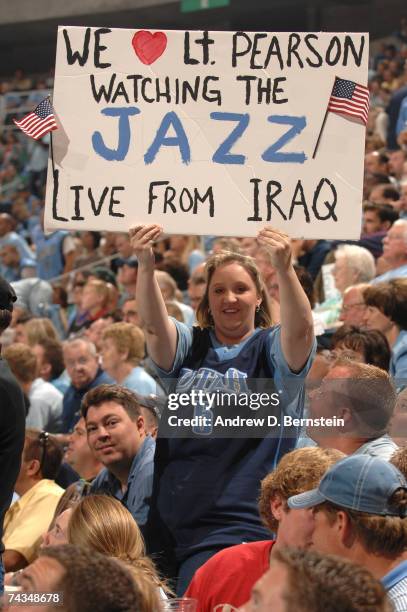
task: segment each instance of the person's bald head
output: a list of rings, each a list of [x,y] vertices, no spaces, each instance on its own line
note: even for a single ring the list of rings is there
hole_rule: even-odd
[[[369,153],[365,157],[365,171],[367,172],[381,174],[388,174],[388,157],[386,154],[379,151],[374,151]]]
[[[4,236],[6,234],[11,231],[14,227],[14,220],[12,216],[7,213],[1,213],[0,216],[0,237]]]

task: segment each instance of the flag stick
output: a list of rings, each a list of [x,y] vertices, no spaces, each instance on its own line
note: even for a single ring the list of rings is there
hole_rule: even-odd
[[[52,164],[53,174],[55,174],[55,168],[53,150],[53,140],[52,129],[50,132],[50,150],[51,160]],[[52,105],[50,95],[47,96],[47,97],[52,107]]]
[[[52,166],[53,174],[55,174],[55,168],[53,150],[53,141],[52,130],[50,133],[50,151]]]
[[[312,157],[312,159],[314,159],[316,155],[317,150],[319,145],[322,133],[323,130],[327,119],[328,111],[328,105],[327,107],[324,118],[322,124],[317,141],[315,147]]]

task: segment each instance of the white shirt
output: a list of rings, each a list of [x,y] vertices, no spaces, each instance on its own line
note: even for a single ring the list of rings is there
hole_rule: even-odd
[[[29,427],[47,431],[51,433],[58,433],[60,429],[63,404],[63,394],[50,383],[45,381],[41,378],[37,378],[33,382],[28,396],[30,403],[29,413],[26,419],[26,426]]]

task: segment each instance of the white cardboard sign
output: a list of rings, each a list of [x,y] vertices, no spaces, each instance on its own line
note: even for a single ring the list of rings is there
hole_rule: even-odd
[[[254,236],[262,225],[270,224],[294,236],[310,238],[358,238],[360,234],[365,126],[329,111],[315,158],[313,153],[336,77],[363,86],[367,83],[368,35],[364,33],[273,33],[170,31],[163,32],[126,29],[59,27],[53,104],[60,128],[52,133],[54,166],[50,159],[47,186],[45,225],[47,230],[64,229],[125,231],[138,223],[161,223],[167,233]]]

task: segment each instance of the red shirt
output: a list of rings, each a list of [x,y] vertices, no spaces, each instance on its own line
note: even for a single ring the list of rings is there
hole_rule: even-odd
[[[234,610],[230,606],[237,608],[250,599],[252,588],[257,581],[269,568],[270,554],[274,541],[266,540],[232,546],[221,551],[212,557],[200,568],[196,572],[184,596],[198,599],[197,612],[221,612]]]

